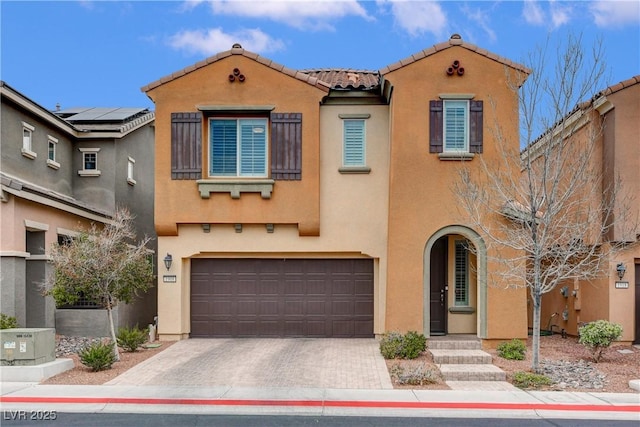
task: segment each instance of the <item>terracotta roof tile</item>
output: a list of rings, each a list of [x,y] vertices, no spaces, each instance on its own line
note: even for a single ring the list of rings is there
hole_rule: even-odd
[[[523,65],[519,64],[483,49],[473,44],[463,41],[459,35],[455,34],[454,33],[448,41],[439,43],[425,49],[420,52],[393,64],[386,66],[380,70],[380,74],[384,75],[396,70],[435,53],[455,46],[459,46],[487,57],[491,59],[526,73],[530,73],[531,71]]]
[[[632,77],[609,87],[600,93],[599,95],[605,95],[603,96],[609,95],[636,84],[640,83],[640,74]]]
[[[210,64],[232,55],[241,55],[258,62],[271,68],[312,85],[324,91],[328,91],[329,87],[327,84],[316,79],[313,80],[295,70],[287,68],[283,65],[276,63],[269,59],[252,52],[244,50],[239,44],[234,44],[230,50],[218,53],[212,56],[162,78],[142,87],[140,91],[147,92],[155,88]]]
[[[380,75],[378,71],[347,69],[306,69],[299,72],[316,78],[330,87],[336,89],[353,89],[368,90],[376,88],[380,86]]]

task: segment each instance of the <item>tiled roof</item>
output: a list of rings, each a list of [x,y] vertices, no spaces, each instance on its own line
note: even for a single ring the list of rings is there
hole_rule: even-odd
[[[367,90],[374,89],[380,86],[380,73],[376,71],[348,69],[306,69],[299,72],[315,77],[319,80],[329,84],[332,89],[354,89]]]
[[[640,83],[640,75],[637,75],[611,86],[606,89],[596,96],[602,96],[602,95],[606,96],[612,94],[630,86]]]
[[[465,42],[462,39],[458,34],[453,34],[448,41],[440,43],[416,53],[409,57],[387,66],[380,70],[380,74],[384,75],[424,58],[446,49],[450,48],[454,46],[459,46],[496,61],[528,74],[532,73],[529,69],[523,65],[517,63],[505,58],[492,53],[473,44]]]
[[[234,44],[231,50],[221,52],[204,60],[164,77],[141,88],[141,91],[147,92],[157,87],[210,64],[233,55],[241,55],[256,61],[278,71],[314,86],[326,92],[329,92],[329,86],[315,77],[284,66],[250,51],[243,49],[240,44]]]

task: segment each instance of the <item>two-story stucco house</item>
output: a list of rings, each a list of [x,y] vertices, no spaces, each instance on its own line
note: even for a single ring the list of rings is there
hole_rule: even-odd
[[[117,206],[125,206],[136,216],[135,227],[140,235],[156,236],[153,224],[153,182],[154,113],[146,109],[112,108],[84,108],[49,111],[2,81],[1,86],[1,161],[0,165],[1,189],[0,215],[2,236],[0,245],[1,265],[1,313],[16,317],[21,327],[55,327],[57,333],[68,335],[108,336],[107,315],[92,303],[84,301],[74,307],[56,307],[52,297],[42,297],[41,286],[51,267],[47,262],[47,255],[52,244],[74,236],[79,227],[87,228],[91,223],[103,224],[109,221]],[[120,305],[114,313],[119,325],[147,324],[153,321],[156,311],[156,295],[153,289],[145,298],[129,306]],[[155,240],[149,251],[155,252]]]
[[[626,244],[626,248],[617,254],[614,259],[609,259],[609,267],[603,276],[595,280],[579,280],[571,281],[544,296],[542,308],[542,319],[549,319],[556,332],[564,329],[568,334],[577,335],[579,326],[584,323],[604,319],[620,324],[623,328],[622,341],[640,343],[640,246],[638,242],[638,224],[640,217],[640,140],[637,123],[640,119],[640,74],[607,88],[594,96],[592,100],[583,107],[577,108],[566,120],[580,121],[580,127],[567,138],[567,144],[578,144],[588,138],[594,127],[598,130],[592,164],[593,175],[602,178],[603,197],[615,190],[617,194],[613,208],[612,225],[605,239],[609,242]]]
[[[508,87],[507,76],[527,76],[527,68],[465,42],[458,35],[378,71],[343,69],[294,70],[236,46],[141,88],[156,104],[155,216],[159,256],[172,261],[159,268],[158,293],[159,332],[161,339],[181,339],[189,337],[370,337],[392,330],[416,330],[428,335],[470,333],[486,341],[527,336],[526,293],[524,288],[488,286],[489,258],[481,237],[460,212],[453,186],[461,167],[480,171],[480,157],[489,164],[500,161],[490,124],[500,121],[504,132],[514,136],[514,152],[518,152],[518,94]]]

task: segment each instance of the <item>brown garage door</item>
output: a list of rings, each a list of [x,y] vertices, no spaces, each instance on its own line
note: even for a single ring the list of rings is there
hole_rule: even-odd
[[[191,267],[191,337],[373,337],[373,261],[369,259],[193,259]]]

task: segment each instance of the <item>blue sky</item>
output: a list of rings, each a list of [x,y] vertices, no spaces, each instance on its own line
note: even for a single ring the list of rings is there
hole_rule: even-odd
[[[341,1],[303,0],[275,1],[264,0],[174,1],[0,1],[1,46],[0,79],[50,110],[58,103],[64,108],[87,106],[154,107],[140,87],[230,47],[237,41],[245,48],[292,68],[349,68],[377,70],[430,46],[448,40],[451,34],[459,33],[463,39],[519,63],[550,35],[553,41],[564,38],[570,32],[582,34],[585,47],[589,50],[596,36],[602,39],[609,72],[608,85],[640,74],[640,1],[439,1],[345,0]]]

